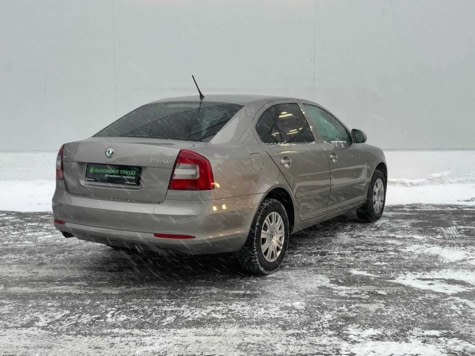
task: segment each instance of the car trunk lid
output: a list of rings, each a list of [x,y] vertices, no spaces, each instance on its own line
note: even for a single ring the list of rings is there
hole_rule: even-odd
[[[182,148],[192,147],[195,143],[183,141],[154,140],[137,138],[93,138],[83,141],[69,143],[64,146],[63,164],[64,168],[64,178],[67,190],[70,194],[100,199],[140,202],[160,203],[165,199],[176,158]]]

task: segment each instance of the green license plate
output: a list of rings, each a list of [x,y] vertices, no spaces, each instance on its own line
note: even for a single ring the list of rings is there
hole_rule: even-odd
[[[89,182],[94,182],[116,184],[128,185],[132,185],[136,186],[140,184],[141,167],[131,166],[116,165],[94,164],[87,164],[86,174],[85,179]]]

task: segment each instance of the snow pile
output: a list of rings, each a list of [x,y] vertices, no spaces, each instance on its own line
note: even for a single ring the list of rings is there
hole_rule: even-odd
[[[386,151],[386,156],[389,169],[389,182],[387,198],[387,205],[406,204],[451,204],[475,206],[475,151]],[[29,211],[51,211],[51,200],[55,187],[55,166],[56,152],[0,152],[0,210]]]
[[[57,152],[0,152],[0,210],[23,211],[51,211],[51,201],[55,188],[55,162]]]
[[[452,171],[445,171],[445,172],[430,174],[427,177],[419,179],[408,179],[398,178],[400,179],[390,178],[389,181],[390,184],[396,186],[405,186],[412,187],[410,186],[433,185],[448,184],[471,183],[475,183],[475,175],[471,174],[461,177],[454,177]]]
[[[49,180],[17,181],[12,180],[6,181],[0,181],[3,188],[0,192],[0,210],[31,212],[52,211],[51,202],[55,187],[55,179]]]
[[[385,151],[389,172],[387,205],[410,204],[443,204],[468,205],[475,206],[475,151]]]

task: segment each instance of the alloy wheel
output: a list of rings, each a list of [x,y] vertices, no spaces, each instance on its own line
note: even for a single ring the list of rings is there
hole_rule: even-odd
[[[282,252],[285,239],[285,225],[283,220],[280,214],[276,212],[271,212],[265,219],[262,225],[261,236],[261,247],[262,253],[264,257],[268,262],[272,262],[276,261]]]
[[[384,184],[382,180],[383,179],[378,178],[375,182],[373,188],[373,206],[375,213],[379,214],[382,210],[384,205],[385,195],[385,191]]]

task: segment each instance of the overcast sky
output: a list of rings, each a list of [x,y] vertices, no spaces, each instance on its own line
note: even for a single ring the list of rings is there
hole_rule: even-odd
[[[190,76],[195,73],[203,93],[252,93],[295,96],[313,100],[327,107],[349,126],[362,129],[368,134],[369,142],[387,148],[475,148],[475,1],[471,0],[345,0],[187,1],[167,0],[0,0],[0,150],[56,150],[64,142],[87,138],[117,118],[146,102],[170,96],[197,94]]]

